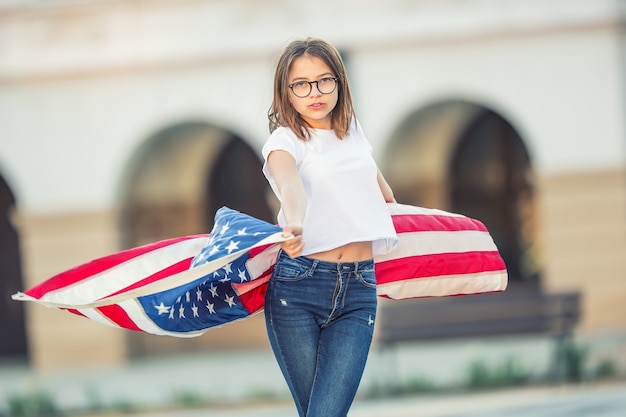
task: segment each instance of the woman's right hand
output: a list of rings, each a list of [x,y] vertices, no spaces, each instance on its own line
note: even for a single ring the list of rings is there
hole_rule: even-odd
[[[300,226],[291,225],[283,228],[283,236],[285,237],[294,236],[288,240],[281,243],[281,249],[284,251],[292,258],[298,257],[302,252],[304,244],[302,240],[302,227]]]

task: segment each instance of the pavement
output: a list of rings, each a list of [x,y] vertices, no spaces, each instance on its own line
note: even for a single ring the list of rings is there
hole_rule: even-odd
[[[131,361],[115,367],[45,370],[35,370],[25,366],[0,364],[0,416],[6,409],[5,400],[13,396],[41,392],[49,393],[61,410],[75,410],[101,408],[109,412],[91,415],[111,417],[116,409],[131,409],[133,417],[198,417],[202,416],[231,417],[296,417],[286,386],[270,350],[264,349],[240,351],[201,352],[175,356],[154,357]],[[364,395],[357,396],[349,417],[500,417],[626,417],[626,378],[622,376],[609,383],[592,383],[533,386],[511,389],[465,392],[438,389],[438,394],[426,394],[371,400]],[[450,343],[434,343],[407,345],[384,351],[373,348],[363,377],[361,392],[420,382],[442,387],[461,386],[468,376],[468,364],[478,360],[487,367],[500,365],[515,357],[518,367],[537,374],[545,373],[553,353],[551,342],[543,338],[514,339],[478,340]],[[172,406],[193,405],[197,399],[212,406],[193,409]],[[617,346],[625,346],[621,337]]]
[[[357,401],[353,406],[348,416],[355,417],[537,417],[624,417],[626,413],[626,382],[592,386],[587,385],[542,387],[501,390],[489,392],[431,396],[419,396],[371,401]],[[191,410],[173,414],[172,412],[145,414],[140,417],[203,417],[207,416],[222,417],[298,417],[292,405],[265,405],[233,410],[219,410],[213,409]]]

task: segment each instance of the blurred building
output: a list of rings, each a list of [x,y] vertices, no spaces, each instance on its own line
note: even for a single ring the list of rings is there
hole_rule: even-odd
[[[267,346],[261,315],[188,341],[123,332],[56,310],[11,301],[9,295],[34,285],[63,270],[109,253],[163,238],[210,231],[215,210],[225,205],[273,222],[276,204],[261,174],[260,149],[268,134],[266,113],[271,100],[274,58],[288,41],[305,36],[320,36],[334,43],[345,56],[359,118],[375,148],[375,156],[401,202],[460,212],[485,221],[508,264],[512,286],[534,285],[544,291],[579,291],[583,296],[583,315],[578,331],[587,335],[626,334],[626,184],[624,139],[626,131],[626,2],[622,0],[422,0],[301,2],[286,0],[0,0],[0,357],[26,357],[37,367],[119,363],[133,356],[239,346]]]

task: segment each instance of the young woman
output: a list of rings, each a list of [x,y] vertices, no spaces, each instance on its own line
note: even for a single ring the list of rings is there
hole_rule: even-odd
[[[282,206],[278,214],[279,225],[294,238],[283,243],[266,295],[265,313],[268,336],[275,356],[292,394],[300,417],[345,417],[357,392],[371,344],[377,307],[373,254],[388,251],[398,240],[385,202],[395,202],[392,191],[372,158],[372,149],[356,118],[345,68],[338,51],[322,39],[309,38],[289,43],[279,57],[275,74],[273,102],[269,111],[270,136],[262,150],[265,161],[263,171]]]

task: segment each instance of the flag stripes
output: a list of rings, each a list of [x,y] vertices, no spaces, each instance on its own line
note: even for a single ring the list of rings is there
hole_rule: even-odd
[[[61,273],[24,292],[13,295],[15,300],[34,301],[47,306],[60,308],[106,325],[154,334],[181,337],[195,337],[209,329],[245,318],[262,310],[266,291],[280,247],[278,243],[285,240],[280,228],[223,206],[216,214],[214,227],[211,233],[170,239],[130,249],[97,259]],[[398,238],[398,246],[387,254],[374,256],[378,296],[399,300],[410,298],[473,294],[505,290],[507,282],[506,267],[487,229],[480,221],[445,211],[398,204],[388,204]]]

